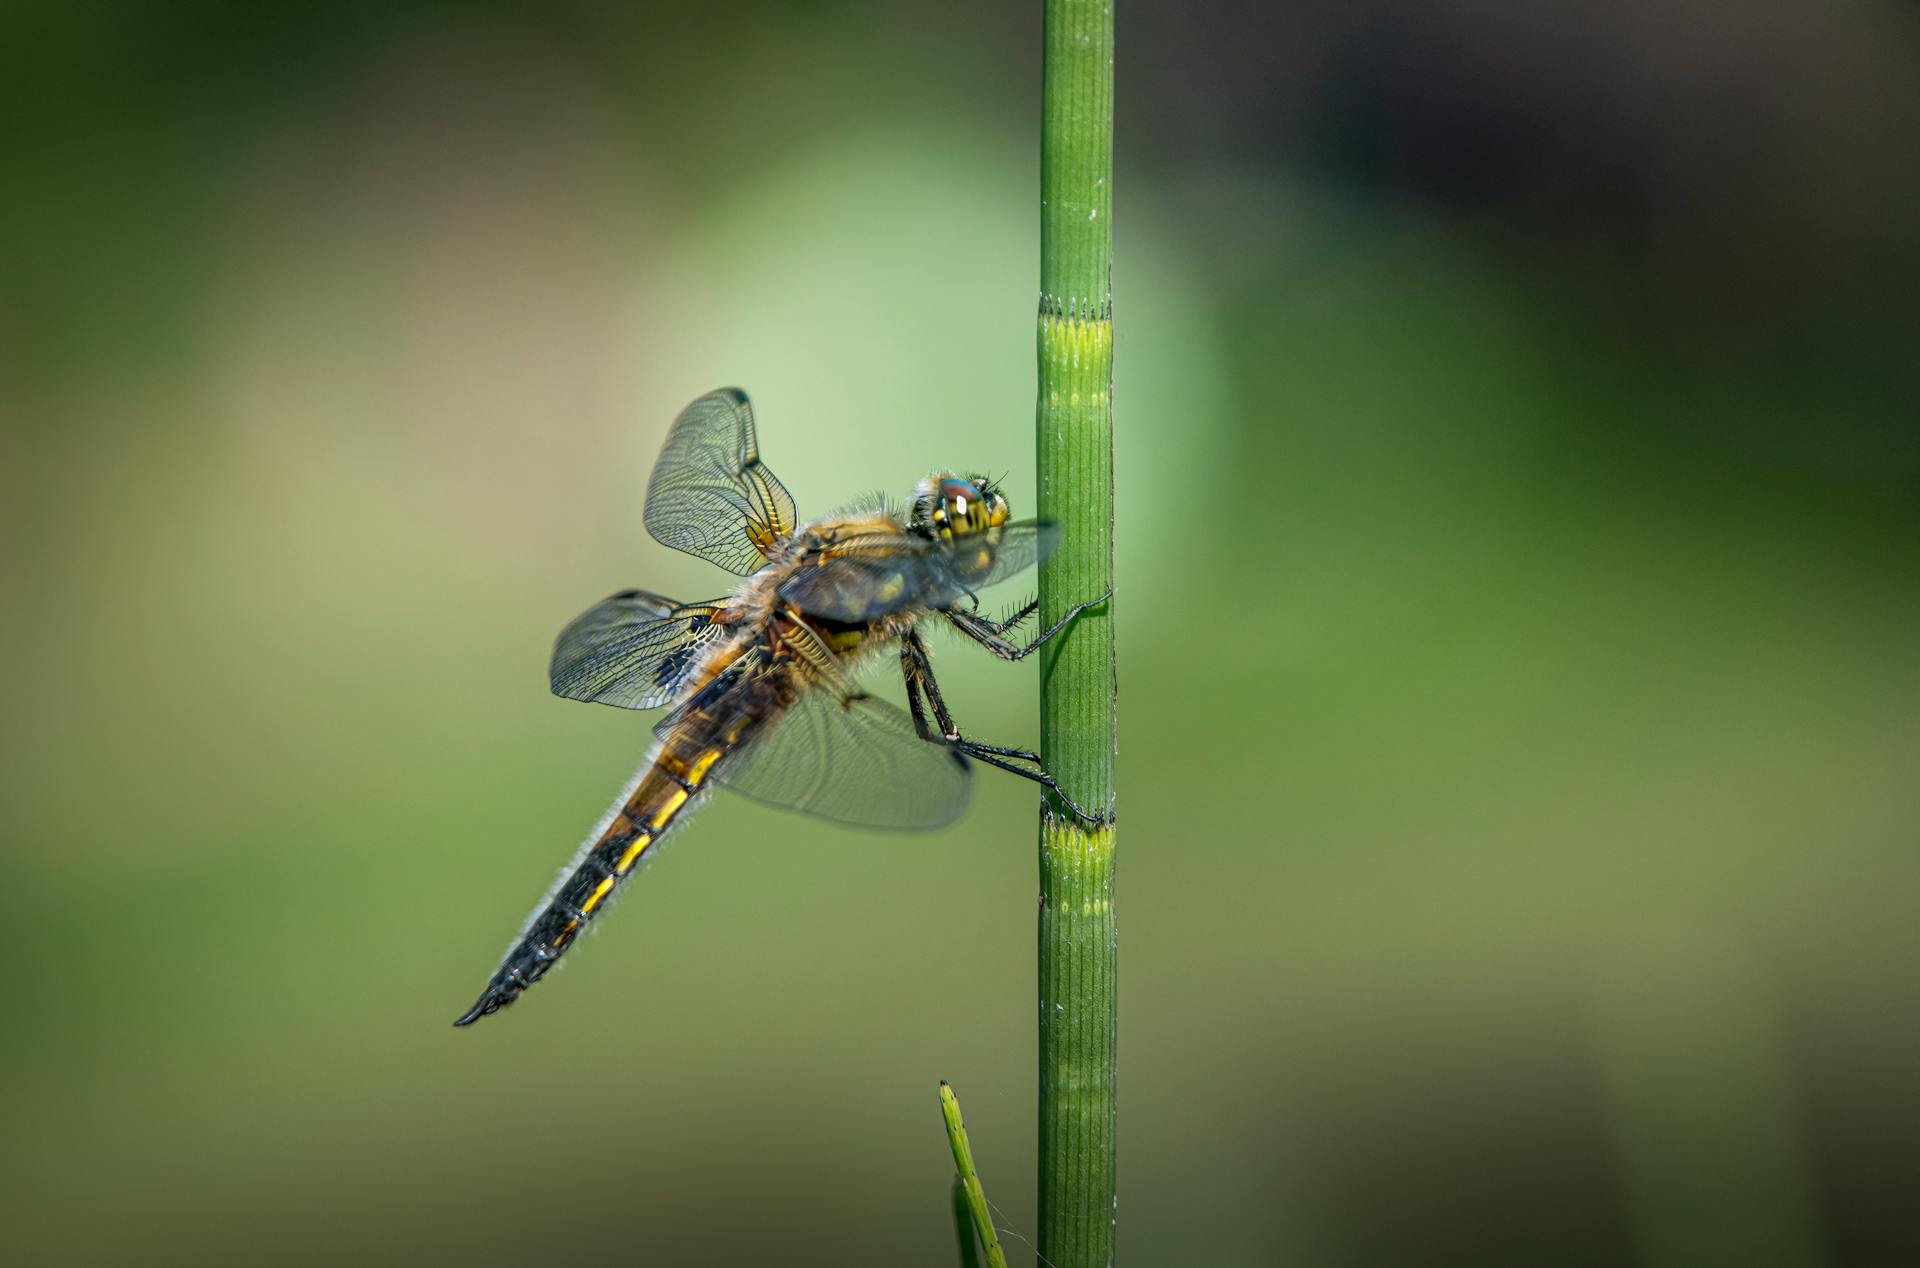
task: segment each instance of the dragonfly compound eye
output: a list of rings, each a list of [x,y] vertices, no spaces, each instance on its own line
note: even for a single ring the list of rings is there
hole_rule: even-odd
[[[936,525],[955,533],[973,532],[987,525],[989,513],[989,500],[973,482],[951,477],[941,483],[935,516]]]

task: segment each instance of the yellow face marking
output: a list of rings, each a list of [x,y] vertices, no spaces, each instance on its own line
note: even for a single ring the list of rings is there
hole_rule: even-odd
[[[603,877],[594,890],[586,898],[581,906],[582,913],[591,914],[594,910],[607,896],[612,891],[615,882],[613,877]]]
[[[622,875],[628,872],[651,843],[652,839],[651,835],[643,834],[630,844],[615,865],[616,872]]]
[[[685,789],[675,788],[666,798],[651,820],[651,828],[657,832],[666,825],[688,799],[689,795]]]
[[[721,755],[721,749],[709,749],[699,755],[685,771],[684,776],[687,783],[697,786],[704,778],[708,771]]]

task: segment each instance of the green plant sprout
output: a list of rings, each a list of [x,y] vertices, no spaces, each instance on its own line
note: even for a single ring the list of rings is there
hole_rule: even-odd
[[[982,1184],[975,1166],[957,1098],[950,1085],[942,1079],[939,1093],[943,1117],[957,1172],[955,1203],[956,1221],[970,1223],[972,1228],[960,1227],[960,1239],[963,1265],[978,1263],[973,1254],[973,1233],[977,1235],[991,1268],[1007,1268],[1007,1261],[997,1238]]]

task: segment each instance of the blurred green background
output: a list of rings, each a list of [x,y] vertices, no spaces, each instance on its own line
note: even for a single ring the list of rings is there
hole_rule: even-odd
[[[667,422],[694,395],[736,381],[755,394],[766,456],[811,513],[947,464],[1008,471],[1016,510],[1031,506],[1039,9],[920,5],[11,4],[0,19],[0,557],[6,592],[0,913],[10,937],[0,1238],[10,1263],[952,1263],[936,1082],[953,1080],[1005,1227],[1032,1234],[1034,792],[991,777],[958,827],[924,839],[853,833],[718,796],[561,972],[505,1016],[453,1031],[510,934],[645,749],[649,719],[548,696],[549,640],[579,609],[628,584],[705,598],[722,578],[644,536],[639,494]],[[1855,1264],[1915,1262],[1920,592],[1916,588],[1920,55],[1912,9],[1885,3],[1345,5],[1121,6],[1116,244],[1122,823],[1121,1254],[1129,1264]],[[1032,738],[1034,675],[948,641],[941,675],[965,725],[990,739]]]

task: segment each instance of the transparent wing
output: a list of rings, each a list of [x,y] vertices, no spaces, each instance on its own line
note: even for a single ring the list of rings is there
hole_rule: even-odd
[[[1059,526],[1047,521],[1027,521],[1003,525],[961,538],[951,545],[912,533],[863,533],[834,542],[827,558],[783,584],[780,597],[805,613],[831,620],[853,622],[870,620],[905,607],[949,608],[969,599],[975,592],[1011,577],[1045,558],[1059,542]]]
[[[968,759],[946,744],[921,740],[906,712],[862,692],[842,693],[829,684],[816,681],[781,716],[715,768],[714,781],[756,800],[854,826],[901,830],[942,828],[963,813],[972,789]]]
[[[711,619],[720,609],[720,603],[683,604],[635,588],[615,594],[579,616],[564,629],[557,640],[550,665],[550,686],[557,696],[633,709],[650,709],[675,699],[685,672],[702,646],[720,632]]]
[[[1058,547],[1062,530],[1056,522],[1042,520],[1031,520],[1007,524],[987,531],[989,555],[982,557],[976,553],[970,561],[964,558],[973,547],[963,541],[955,546],[954,553],[958,562],[955,575],[970,589],[981,589],[1007,579],[1045,560]]]
[[[794,502],[785,487],[759,460],[752,408],[745,393],[728,387],[708,394],[691,403],[675,420],[649,480],[642,519],[651,534],[663,544],[705,559],[741,576],[760,569],[771,546],[791,534],[795,523]]]

